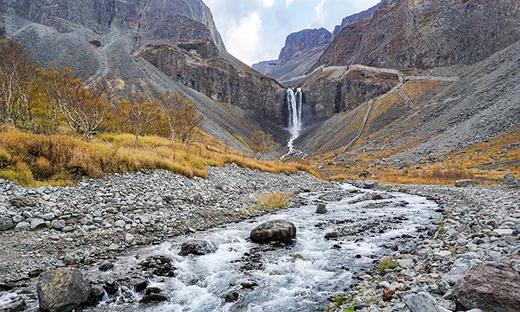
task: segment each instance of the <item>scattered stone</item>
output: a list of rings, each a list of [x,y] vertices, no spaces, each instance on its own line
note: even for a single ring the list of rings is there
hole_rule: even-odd
[[[35,219],[32,219],[30,224],[31,230],[37,230],[47,228],[47,224],[43,219],[37,218],[33,218]]]
[[[428,293],[424,292],[421,292],[417,294],[410,294],[405,296],[404,299],[407,307],[413,312],[448,312],[447,310],[439,306],[434,298]]]
[[[171,277],[175,276],[175,269],[171,263],[171,259],[167,257],[163,256],[152,256],[147,258],[139,264],[141,267],[150,271],[153,275]]]
[[[134,235],[133,235],[129,233],[128,232],[125,236],[125,241],[127,244],[131,244],[133,243],[135,239]]]
[[[250,238],[253,242],[258,243],[268,243],[273,241],[287,243],[291,241],[296,238],[296,229],[295,225],[289,222],[281,220],[272,220],[274,221],[269,221],[262,224],[253,229],[250,234]]]
[[[326,214],[328,212],[327,207],[327,205],[323,203],[319,203],[317,206],[317,208],[316,213],[319,214]]]
[[[27,196],[17,196],[10,199],[10,203],[13,207],[20,208],[29,207],[33,207],[37,205],[38,201],[38,199],[33,197]]]
[[[93,286],[91,286],[91,288],[89,296],[86,303],[84,303],[88,306],[95,306],[104,299],[105,291],[103,287],[96,285]]]
[[[474,184],[473,180],[469,179],[465,179],[463,180],[459,180],[455,181],[455,187],[470,187],[474,186]]]
[[[26,222],[22,221],[17,224],[15,228],[15,231],[20,231],[29,230],[31,228],[31,224],[28,222]]]
[[[100,271],[108,271],[113,269],[114,268],[114,264],[110,262],[105,262],[103,263],[98,267]]]
[[[78,269],[60,268],[53,271],[46,272],[41,275],[37,285],[38,299],[41,310],[53,312],[69,312],[77,309],[86,303],[90,294],[90,285]]]
[[[217,246],[213,243],[208,241],[202,240],[190,240],[183,243],[182,242],[181,249],[179,255],[183,256],[192,255],[205,255],[210,253],[214,253],[217,249]]]
[[[503,179],[503,184],[508,187],[514,187],[512,188],[520,187],[520,181],[517,179],[511,174],[506,174]]]
[[[12,229],[16,226],[15,225],[11,217],[0,217],[0,231],[7,231]]]
[[[488,262],[484,262],[474,268],[469,270],[460,281],[456,284],[452,295],[459,306],[467,310],[477,308],[481,309],[487,312],[517,312],[520,305],[520,275],[518,270],[508,263]]]
[[[66,227],[66,225],[65,221],[61,220],[53,220],[51,224],[51,226],[54,230],[61,231]]]

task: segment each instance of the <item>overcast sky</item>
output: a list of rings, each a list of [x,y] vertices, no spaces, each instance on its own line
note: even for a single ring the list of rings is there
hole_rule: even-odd
[[[257,62],[266,60],[277,59],[280,50],[284,45],[287,34],[307,28],[315,28],[324,27],[331,31],[345,17],[364,10],[376,4],[380,0],[203,0],[211,9],[218,28],[229,52],[244,62],[250,65]]]

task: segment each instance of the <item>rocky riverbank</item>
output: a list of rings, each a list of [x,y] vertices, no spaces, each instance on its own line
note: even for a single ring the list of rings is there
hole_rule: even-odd
[[[34,281],[43,271],[62,266],[92,266],[103,263],[138,246],[157,244],[170,237],[206,229],[222,224],[234,222],[262,213],[258,212],[249,213],[250,208],[257,204],[257,196],[262,193],[279,192],[295,194],[312,190],[319,191],[331,185],[301,171],[293,175],[267,173],[241,168],[235,165],[229,165],[222,168],[209,168],[209,179],[196,178],[190,179],[165,171],[143,172],[111,175],[99,180],[83,180],[76,187],[60,188],[46,188],[30,189],[0,179],[0,262],[0,291],[27,286],[30,291],[22,297],[34,302]]]
[[[483,311],[517,311],[520,306],[520,298],[518,291],[520,284],[520,195],[519,189],[491,188],[460,188],[437,186],[394,186],[377,186],[386,190],[392,189],[407,193],[420,195],[436,201],[442,209],[442,218],[437,222],[438,228],[414,250],[408,251],[396,246],[394,253],[389,255],[397,267],[380,272],[374,267],[373,271],[357,275],[358,282],[353,291],[340,301],[332,304],[325,311],[394,311],[431,312],[464,311],[479,307]]]
[[[314,306],[324,307],[329,294],[331,302],[326,311],[403,311],[422,312],[465,311],[478,307],[485,311],[515,311],[520,300],[518,296],[520,264],[520,194],[517,189],[496,188],[384,185],[365,182],[351,182],[360,189],[321,181],[305,173],[290,175],[263,173],[231,165],[223,168],[211,168],[208,180],[190,179],[164,171],[144,172],[110,176],[100,180],[84,180],[75,187],[26,189],[5,181],[0,184],[0,311],[36,311],[38,306],[36,281],[40,280],[40,297],[45,298],[45,304],[67,304],[53,301],[68,291],[74,300],[92,305],[104,298],[109,306],[100,307],[100,311],[124,310],[126,304],[153,304],[160,302],[183,305],[176,300],[185,300],[193,294],[189,287],[195,283],[208,291],[198,304],[219,306],[223,301],[239,305],[261,304],[256,291],[277,292],[278,287],[293,290],[284,296],[288,308],[302,303],[298,294],[316,287],[327,287],[326,295],[312,295]],[[263,213],[249,209],[256,206],[258,195],[271,192],[293,193],[293,206],[299,208],[274,215],[281,220],[291,219],[297,226],[288,228],[288,238],[296,237],[296,244],[257,246],[246,238],[254,227],[246,219]],[[272,276],[287,276],[291,286],[276,283],[285,280]],[[44,286],[60,283],[60,290]],[[318,278],[319,284],[309,283],[308,278]],[[254,221],[269,221],[269,217]],[[63,292],[57,298],[54,291]]]

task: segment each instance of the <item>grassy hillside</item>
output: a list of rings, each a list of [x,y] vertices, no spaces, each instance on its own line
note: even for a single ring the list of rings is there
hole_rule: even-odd
[[[311,167],[300,163],[287,163],[275,161],[260,161],[230,150],[213,139],[201,135],[195,144],[186,145],[157,136],[145,136],[136,141],[135,136],[131,134],[103,133],[96,136],[89,142],[73,135],[40,135],[9,128],[0,132],[0,178],[11,180],[23,185],[36,187],[48,185],[59,186],[73,185],[77,179],[84,176],[91,177],[100,177],[108,173],[118,173],[149,169],[165,169],[189,177],[207,177],[207,166],[222,166],[228,163],[234,163],[242,167],[277,173],[292,173],[303,170],[312,174],[317,174]]]

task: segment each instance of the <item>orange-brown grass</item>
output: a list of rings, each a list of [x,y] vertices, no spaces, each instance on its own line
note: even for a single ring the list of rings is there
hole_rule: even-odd
[[[206,166],[222,166],[229,163],[234,163],[242,167],[268,172],[279,173],[294,173],[301,170],[317,175],[316,171],[306,164],[293,162],[289,163],[274,161],[259,161],[229,150],[222,144],[209,145],[202,143],[195,143],[188,146],[161,137],[153,136],[140,137],[137,142],[134,135],[105,133],[99,135],[90,142],[86,142],[76,137],[65,135],[35,135],[12,129],[8,129],[0,132],[0,178],[8,179],[27,186],[58,185],[72,185],[76,179],[82,176],[95,177],[100,177],[107,173],[130,172],[145,169],[165,169],[189,177],[196,176],[206,178],[208,174]],[[215,143],[212,139],[206,138],[206,142]]]
[[[348,163],[330,163],[322,168],[322,175],[332,180],[359,179],[364,172],[369,172],[369,179],[390,183],[415,184],[440,184],[444,185],[453,184],[456,180],[465,179],[472,179],[484,185],[492,185],[500,183],[505,174],[512,173],[515,177],[520,178],[520,129],[515,129],[509,133],[498,136],[486,142],[476,144],[455,152],[440,156],[441,161],[421,164],[413,167],[402,168],[374,166],[374,162],[379,159],[383,159],[398,153],[402,148],[385,150],[369,153],[358,153],[351,156],[352,161]]]
[[[402,90],[408,97],[411,100],[416,104],[421,103],[428,95],[438,91],[442,85],[440,81],[432,80],[413,80],[405,83],[401,88]]]

